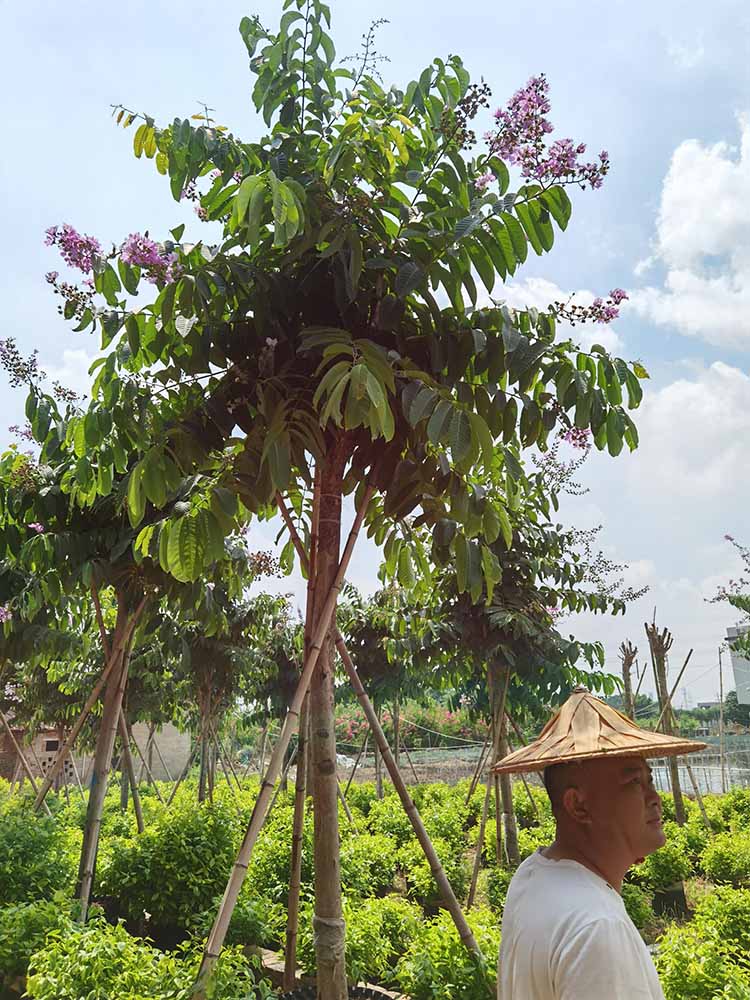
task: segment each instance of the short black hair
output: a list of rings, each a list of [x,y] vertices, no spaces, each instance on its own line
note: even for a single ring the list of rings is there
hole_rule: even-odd
[[[576,782],[576,774],[581,762],[563,762],[549,766],[543,770],[543,782],[553,809],[561,805],[563,795],[566,789]]]

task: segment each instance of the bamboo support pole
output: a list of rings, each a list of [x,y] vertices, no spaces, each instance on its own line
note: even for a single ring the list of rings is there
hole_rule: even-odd
[[[17,766],[25,773],[29,780],[34,793],[38,795],[38,789],[34,775],[22,749],[13,732],[9,722],[4,713],[0,709],[0,719],[8,735],[17,757]],[[45,802],[45,810],[47,815],[51,815],[49,808]]]
[[[200,742],[196,742],[195,746],[193,747],[186,763],[176,781],[167,799],[166,805],[168,808],[171,804],[181,783],[185,780],[193,764],[201,746]]]
[[[139,785],[143,780],[145,769],[145,762],[144,755],[147,759],[151,752],[153,739],[155,728],[155,723],[151,722],[149,725],[148,733],[145,750],[145,755],[138,753],[142,762],[139,770],[138,779]]]
[[[668,710],[674,719],[673,704],[673,699],[692,655],[693,649],[691,648],[679,673],[671,692],[668,696],[655,727],[658,730]]]
[[[488,780],[486,784],[479,827],[479,833],[473,865],[470,887],[466,905],[467,911],[471,910],[474,902],[483,853],[485,833],[493,787],[493,783]]]
[[[346,816],[347,820],[353,831],[356,835],[358,832],[357,827],[349,806],[342,789],[341,784],[337,776],[337,794],[338,798],[341,803]]]
[[[465,804],[468,804],[479,782],[490,743],[491,736],[488,732],[481,750],[477,764],[473,773]]]
[[[145,751],[142,751],[137,741],[133,736],[131,727],[129,725],[127,728],[129,738],[136,749],[142,763],[140,774],[146,773],[149,782],[153,787],[160,803],[164,804],[164,799],[152,772],[151,768],[148,762],[147,754],[148,750],[148,741]]]
[[[393,758],[386,738],[373,707],[366,693],[340,632],[336,630],[335,641],[349,680],[362,707],[393,783],[429,864],[444,903],[450,913],[462,941],[468,950],[482,962],[481,953],[430,838]]]
[[[412,759],[411,754],[405,743],[401,746],[404,751],[406,757],[409,764],[416,784],[419,784],[419,778]]]
[[[224,760],[236,782],[238,790],[242,791],[242,787],[240,781],[233,764],[231,757],[224,747],[224,745],[216,730],[212,728],[213,733],[220,756],[223,756]]]
[[[156,737],[155,735],[152,744],[153,748],[155,749],[166,775],[166,779],[171,782],[174,780],[160,748]]]
[[[301,711],[298,744],[298,762],[295,785],[295,793],[287,918],[285,957],[283,980],[283,989],[288,992],[296,987],[297,949],[301,887],[301,874],[304,837],[304,821],[306,801],[307,759],[309,752],[309,695],[305,698]]]
[[[307,692],[334,614],[336,603],[367,508],[375,490],[374,484],[367,484],[352,526],[331,587],[318,620],[317,628],[297,687],[261,785],[247,830],[234,865],[215,921],[207,940],[198,977],[193,994],[196,1000],[205,1000],[207,988],[213,968],[223,945],[230,919],[244,880],[250,856],[265,818],[275,782],[278,777],[285,752],[298,723],[302,702]]]
[[[366,753],[367,746],[370,734],[368,729],[365,734],[365,738],[363,742],[348,780],[344,791],[344,795],[348,794],[348,792],[361,760]]]
[[[131,790],[138,833],[142,834],[145,829],[143,817],[142,806],[130,745],[130,735],[122,707],[120,706],[118,722],[118,729],[122,745],[123,761]]]
[[[363,686],[340,631],[335,628],[334,639],[351,685],[362,707],[377,746],[381,751],[397,792],[429,864],[446,907],[450,913],[462,941],[470,953],[475,956],[478,962],[483,963],[484,959],[460,906],[414,803],[390,753],[388,743],[371,702]],[[284,504],[280,503],[279,508],[290,530],[290,534],[302,564],[307,564],[307,555],[301,540],[295,529]]]

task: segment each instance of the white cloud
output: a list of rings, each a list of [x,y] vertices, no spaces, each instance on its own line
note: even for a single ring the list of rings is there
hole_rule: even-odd
[[[723,142],[708,147],[697,140],[685,140],[674,152],[669,170],[663,184],[653,255],[647,262],[661,262],[667,270],[663,285],[646,287],[631,294],[630,307],[657,324],[674,326],[683,334],[699,337],[714,345],[750,350],[750,116],[739,117],[740,147],[736,149]],[[636,265],[636,273],[644,273],[646,262]]]
[[[574,294],[561,288],[555,283],[541,277],[530,277],[521,281],[509,283],[496,298],[501,298],[511,306],[520,309],[532,307],[545,311],[553,302],[566,302]],[[623,344],[620,336],[612,326],[600,324],[580,325],[574,328],[567,324],[560,324],[561,333],[565,336],[569,336],[586,351],[595,343],[600,344],[612,353],[618,353],[622,351]],[[596,296],[593,292],[584,289],[575,292],[574,302],[579,305],[590,305]]]
[[[681,378],[654,392],[646,391],[641,410],[634,414],[638,426],[641,445],[629,460],[631,491],[643,492],[644,488],[655,502],[679,503],[685,516],[684,505],[714,501],[727,491],[743,496],[750,487],[750,465],[747,461],[747,444],[750,439],[750,377],[738,369],[716,361],[709,368],[699,368],[692,378]]]
[[[683,42],[675,38],[667,38],[667,53],[669,58],[678,69],[688,71],[694,69],[705,59],[705,47],[702,41],[692,43],[688,42]]]
[[[42,366],[46,371],[51,381],[57,381],[66,388],[73,390],[81,396],[89,397],[93,378],[89,373],[89,369],[97,355],[89,355],[84,349],[67,350],[62,351],[62,357],[60,361],[55,363],[48,362]]]

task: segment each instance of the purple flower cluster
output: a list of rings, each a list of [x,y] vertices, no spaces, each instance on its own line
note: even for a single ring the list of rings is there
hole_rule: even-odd
[[[583,450],[590,448],[590,431],[586,428],[579,428],[574,426],[570,428],[561,435],[562,439],[576,449]]]
[[[101,254],[101,247],[98,240],[92,237],[79,234],[69,223],[61,226],[52,226],[46,230],[45,245],[52,246],[57,246],[64,261],[70,266],[78,269],[85,273],[92,273],[95,258]]]
[[[565,320],[574,325],[578,323],[592,322],[607,324],[618,318],[620,312],[619,307],[623,301],[628,300],[628,294],[619,287],[611,290],[606,300],[597,296],[589,306],[584,306],[573,303],[570,300],[566,303],[556,302],[553,305],[557,318]]]
[[[31,522],[27,524],[27,527],[38,534],[44,533],[45,529],[44,525],[38,522]]]
[[[11,425],[8,429],[10,433],[14,434],[21,439],[28,441],[35,441],[34,433],[30,425],[27,422],[23,427],[16,425]]]
[[[7,605],[2,605],[4,606],[0,606],[0,624],[8,621],[12,619],[12,614]]]
[[[569,139],[558,139],[547,148],[546,137],[555,129],[547,117],[550,111],[549,85],[544,74],[531,79],[511,97],[505,109],[497,109],[494,114],[496,129],[484,135],[492,154],[496,154],[519,168],[524,179],[537,181],[544,185],[559,183],[568,184],[576,183],[583,187],[599,188],[609,168],[609,157],[606,151],[601,152],[597,161],[584,162],[579,159],[586,153],[586,145]]]
[[[178,261],[178,255],[174,252],[168,253],[155,242],[146,236],[136,233],[128,236],[121,248],[120,254],[121,258],[125,263],[143,268],[147,280],[153,283],[163,282],[170,283],[176,280],[181,271]]]
[[[474,180],[475,186],[478,190],[483,191],[493,182],[496,180],[496,176],[492,172],[488,171]]]

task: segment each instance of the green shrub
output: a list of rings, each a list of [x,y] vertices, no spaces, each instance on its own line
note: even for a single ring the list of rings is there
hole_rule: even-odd
[[[671,925],[660,940],[656,963],[666,1000],[712,1000],[730,985],[735,989],[746,973],[746,969],[739,953],[720,938],[718,932],[693,923],[681,926]]]
[[[648,856],[641,864],[634,867],[632,871],[635,879],[655,891],[666,889],[688,877],[692,870],[691,862],[684,838],[670,831],[669,838],[665,846]],[[680,830],[675,825],[674,830]],[[669,825],[665,824],[665,831]]]
[[[426,829],[431,839],[439,839],[451,844],[455,850],[460,851],[466,849],[465,811],[464,804],[449,800],[440,805],[432,804],[424,809],[421,814]]]
[[[230,945],[277,947],[281,943],[286,922],[286,915],[283,906],[261,897],[251,896],[247,891],[247,881],[241,892],[231,918],[225,942]],[[211,907],[196,915],[189,924],[190,933],[200,937],[207,936],[213,925],[222,897],[216,897]]]
[[[734,889],[724,885],[708,894],[695,906],[694,923],[706,932],[716,931],[720,939],[750,953],[750,890]]]
[[[341,878],[344,891],[348,894],[363,897],[379,895],[391,888],[396,874],[398,846],[394,839],[383,834],[364,834],[343,839],[341,846]]]
[[[64,933],[72,930],[72,901],[59,892],[53,899],[11,905],[0,910],[0,982],[25,975],[30,957],[44,946],[47,935],[54,930]]]
[[[490,907],[496,914],[502,914],[509,885],[514,872],[507,868],[495,865],[488,870],[487,885],[487,896]]]
[[[554,842],[556,833],[554,823],[548,820],[544,824],[526,829],[519,829],[518,834],[518,840],[520,860],[523,860],[533,854],[541,847],[546,847]]]
[[[542,824],[548,823],[553,820],[549,798],[545,790],[535,785],[530,784],[528,793],[522,782],[513,782],[513,803],[518,825],[522,828],[527,828]],[[530,792],[537,809],[532,804],[529,797]]]
[[[175,801],[169,812],[164,812],[155,826],[134,839],[114,842],[109,858],[100,867],[100,892],[117,900],[120,914],[130,920],[141,921],[144,912],[150,913],[152,925],[186,927],[195,914],[208,908],[216,896],[223,892],[239,844],[240,828],[237,812],[227,804],[218,802],[198,804],[194,801]]]
[[[380,800],[376,800],[371,803],[368,815],[368,826],[371,833],[384,834],[395,839],[400,848],[413,838],[413,829],[399,798],[393,793]]]
[[[281,807],[277,806],[265,824],[252,853],[246,882],[254,895],[265,897],[276,903],[286,904],[288,898],[291,861],[293,822],[293,809],[287,806]],[[308,809],[304,819],[301,878],[303,895],[311,895],[313,873],[313,817]]]
[[[344,900],[344,916],[346,923],[346,966],[348,979],[351,983],[374,981],[389,983],[394,981],[396,965],[401,956],[408,950],[419,929],[421,914],[420,908],[399,897],[390,896],[380,899]],[[315,955],[312,925],[313,907],[308,903],[301,911],[298,946],[298,956],[301,967],[306,974],[315,974]]]
[[[722,796],[722,812],[731,820],[736,820],[738,826],[745,827],[750,826],[750,789],[742,788],[734,788]]]
[[[427,906],[432,906],[440,902],[441,897],[428,862],[418,842],[413,841],[401,848],[398,854],[399,867],[405,879],[408,897]],[[455,851],[450,844],[435,838],[433,844],[455,894],[459,899],[464,898],[468,890],[470,871],[467,859],[463,853]]]
[[[708,843],[701,857],[701,866],[707,878],[717,883],[729,883],[735,886],[750,885],[750,833],[733,833],[727,832],[718,835]]]
[[[72,890],[80,848],[80,834],[67,829],[52,818],[42,815],[34,815],[19,799],[0,814],[0,905],[51,898],[58,890]]]
[[[652,905],[652,895],[643,889],[631,883],[625,883],[622,887],[622,896],[626,911],[637,929],[641,930],[654,919],[654,913]]]
[[[413,1000],[487,1000],[489,994],[494,996],[497,960],[500,942],[499,922],[495,914],[485,909],[474,909],[466,917],[486,961],[479,965],[461,941],[449,914],[443,910],[435,919],[421,925],[409,951],[398,964],[396,978],[401,989]]]
[[[144,940],[133,937],[120,925],[112,926],[101,920],[95,920],[64,935],[57,931],[51,934],[45,947],[31,958],[26,994],[33,1000],[120,1000],[189,1000],[200,962],[200,949],[194,944],[166,955]],[[218,962],[214,1000],[246,1000],[272,996],[269,987],[263,983],[255,985],[253,974],[260,964],[245,957],[239,949],[225,948]]]
[[[367,816],[372,804],[377,801],[376,785],[372,782],[366,782],[360,783],[353,781],[346,795],[347,801],[352,807],[356,807],[363,815]]]

